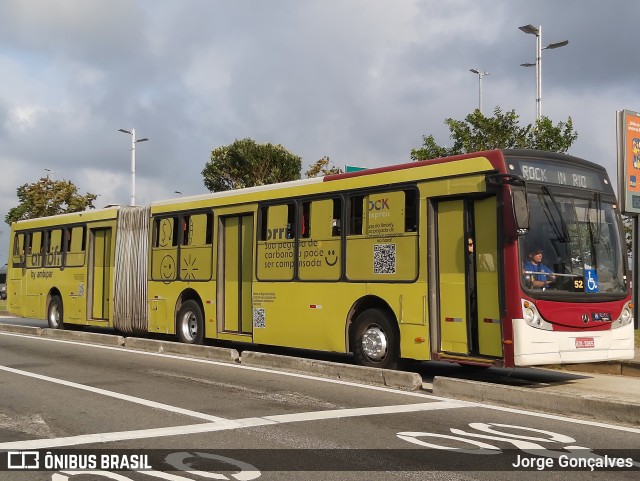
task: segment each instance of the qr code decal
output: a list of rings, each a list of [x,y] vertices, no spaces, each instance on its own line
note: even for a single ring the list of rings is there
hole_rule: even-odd
[[[265,328],[266,326],[265,309],[263,308],[254,308],[253,311],[253,327],[256,328]]]
[[[374,274],[396,274],[396,244],[374,244]]]

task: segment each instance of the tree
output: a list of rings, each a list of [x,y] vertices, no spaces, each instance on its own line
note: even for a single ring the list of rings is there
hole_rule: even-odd
[[[56,181],[43,176],[39,181],[31,184],[25,184],[17,188],[17,194],[19,205],[10,209],[5,218],[7,225],[20,220],[57,215],[63,213],[84,211],[89,208],[94,209],[93,202],[97,199],[97,195],[89,193],[81,196],[78,192],[77,186],[70,181],[64,180]]]
[[[320,159],[310,166],[309,170],[305,172],[306,178],[313,178],[315,177],[343,173],[343,170],[337,166],[331,165],[330,158],[327,156],[325,156]]]
[[[627,255],[630,259],[632,257],[633,249],[633,218],[629,216],[623,215],[622,217],[624,232],[625,239],[627,250]]]
[[[500,107],[495,107],[494,117],[486,117],[477,109],[465,117],[463,121],[447,118],[444,123],[450,128],[450,137],[453,141],[452,147],[442,147],[437,144],[433,135],[423,136],[423,146],[418,149],[412,149],[410,157],[414,160],[421,160],[448,156],[477,151],[507,148],[525,148],[559,152],[566,152],[577,138],[578,134],[574,132],[571,116],[564,122],[560,122],[556,125],[547,117],[543,117],[534,124],[521,127],[518,123],[519,116],[513,110],[503,113]]]
[[[202,172],[205,186],[212,192],[222,191],[300,179],[301,163],[301,158],[286,150],[282,145],[260,144],[251,139],[247,138],[240,140],[235,140],[231,145],[219,147],[212,151],[208,162]]]

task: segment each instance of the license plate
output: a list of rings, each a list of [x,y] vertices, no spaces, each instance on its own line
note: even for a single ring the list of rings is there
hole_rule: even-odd
[[[576,338],[575,343],[576,348],[580,349],[585,348],[594,348],[595,346],[595,342],[593,337],[583,337],[579,338]]]

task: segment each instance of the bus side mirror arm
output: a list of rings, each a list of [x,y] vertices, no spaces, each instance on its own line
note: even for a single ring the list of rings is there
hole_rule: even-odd
[[[514,216],[516,231],[516,236],[526,235],[529,230],[529,213],[526,184],[525,178],[519,175],[513,174],[508,174],[494,173],[486,176],[486,180],[487,184],[496,187],[502,187],[507,185],[512,186],[511,192],[512,208]]]

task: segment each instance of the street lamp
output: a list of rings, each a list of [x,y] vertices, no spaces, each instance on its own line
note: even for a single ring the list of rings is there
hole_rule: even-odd
[[[61,171],[49,169],[50,168],[44,168],[43,170],[47,172],[46,176],[47,178],[48,179],[56,173],[60,173]]]
[[[131,195],[131,204],[129,205],[135,206],[135,149],[136,143],[147,141],[149,140],[148,138],[136,139],[135,128],[130,131],[124,129],[120,129],[118,131],[131,135],[132,146],[131,149],[132,154],[131,157],[131,174],[132,178]]]
[[[524,63],[520,66],[527,67],[536,67],[536,120],[539,120],[542,114],[542,96],[541,92],[542,88],[541,83],[542,85],[542,50],[559,48],[568,45],[569,41],[565,40],[560,42],[552,43],[544,47],[541,47],[542,43],[541,34],[542,36],[542,26],[536,27],[530,24],[518,28],[525,33],[537,36],[536,37],[536,56],[535,63]]]
[[[478,75],[479,83],[479,110],[481,114],[482,112],[482,78],[487,75],[491,75],[487,72],[484,72],[477,69],[470,69],[470,73],[471,72]]]

